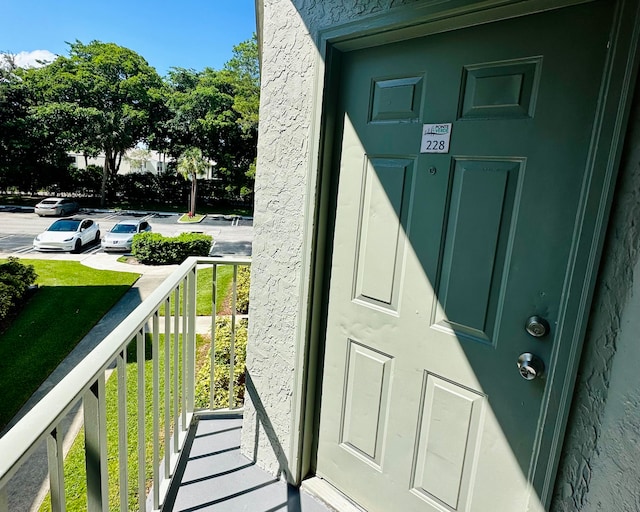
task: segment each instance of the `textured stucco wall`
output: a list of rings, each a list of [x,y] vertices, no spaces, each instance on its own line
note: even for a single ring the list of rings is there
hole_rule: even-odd
[[[264,5],[261,106],[256,183],[251,299],[251,319],[247,359],[248,377],[248,394],[242,439],[243,453],[257,460],[260,466],[274,473],[289,470],[285,454],[289,451],[296,346],[299,342],[299,312],[301,280],[308,270],[303,267],[304,215],[314,156],[310,153],[312,130],[316,65],[318,52],[314,42],[319,29],[373,13],[379,13],[401,2],[389,0],[357,0],[352,2],[301,0],[265,0]],[[311,183],[311,194],[316,193]]]
[[[256,460],[259,465],[275,474],[288,469],[287,455],[290,441],[294,364],[303,243],[303,217],[309,154],[315,48],[298,14],[289,1],[265,2],[264,12],[260,125],[257,166],[251,294],[251,316],[247,360],[248,381],[242,440],[243,452]]]
[[[576,386],[554,498],[551,509],[556,512],[595,511],[639,511],[640,489],[640,434],[640,390],[638,372],[634,375],[634,367],[640,363],[640,333],[637,322],[640,317],[640,309],[635,305],[640,292],[640,278],[634,277],[640,252],[640,86],[635,93],[610,222]]]
[[[633,294],[623,311],[621,319],[621,331],[618,339],[616,355],[612,365],[611,377],[607,400],[604,407],[600,437],[592,460],[591,481],[589,492],[586,496],[584,511],[593,512],[606,510],[635,512],[640,510],[640,372],[638,368],[640,361],[640,259],[634,267],[633,286]]]

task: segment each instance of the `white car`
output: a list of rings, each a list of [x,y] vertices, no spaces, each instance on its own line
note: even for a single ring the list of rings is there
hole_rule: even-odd
[[[80,252],[83,246],[92,243],[97,243],[100,239],[100,232],[99,225],[91,219],[83,219],[70,218],[66,219],[60,219],[51,224],[44,232],[36,236],[33,242],[34,249],[41,251],[65,251]]]
[[[150,224],[144,220],[131,219],[118,222],[104,237],[101,242],[101,246],[104,251],[130,251],[132,247],[132,243],[134,235],[140,233],[152,231]]]
[[[66,198],[51,197],[43,200],[36,204],[34,210],[35,213],[40,216],[58,216],[56,215],[64,216],[69,215],[78,211],[79,207],[78,203],[70,199]]]

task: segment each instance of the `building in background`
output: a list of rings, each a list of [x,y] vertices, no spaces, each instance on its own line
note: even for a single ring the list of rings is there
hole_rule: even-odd
[[[166,172],[171,166],[175,166],[175,162],[165,154],[155,151],[142,148],[135,148],[128,151],[121,161],[118,173],[122,174],[135,173],[133,172],[144,173],[149,172],[155,174]],[[83,169],[90,165],[94,165],[100,167],[104,167],[104,156],[100,155],[96,157],[87,157],[83,154],[73,152],[68,155],[73,159],[73,163],[78,169]],[[206,173],[203,177],[205,179],[211,179],[215,178],[215,162],[211,161]]]

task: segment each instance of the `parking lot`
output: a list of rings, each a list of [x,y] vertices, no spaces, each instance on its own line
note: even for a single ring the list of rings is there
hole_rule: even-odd
[[[93,210],[82,210],[72,217],[79,218],[90,218],[99,224],[102,237],[120,220],[135,218],[143,218],[149,222],[154,232],[167,236],[174,236],[183,232],[197,232],[212,235],[214,241],[211,256],[250,256],[253,236],[253,219],[236,216],[208,215],[201,223],[178,223],[179,214],[155,212],[137,212]],[[32,245],[34,237],[45,230],[58,217],[39,217],[33,212],[33,208],[15,208],[14,207],[0,207],[0,254],[27,255],[35,252]],[[99,244],[91,244],[83,248],[82,252],[86,254],[103,252]]]

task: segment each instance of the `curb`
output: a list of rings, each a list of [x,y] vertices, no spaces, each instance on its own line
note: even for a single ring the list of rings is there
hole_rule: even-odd
[[[128,209],[124,210],[104,208],[82,208],[79,210],[89,213],[106,213],[140,215],[164,215],[169,216],[173,215],[180,216],[185,214],[174,212],[155,211],[143,210],[132,210]],[[204,214],[203,220],[206,217],[210,217],[216,219],[235,220],[233,219],[249,220],[253,221],[253,216],[248,216],[236,214],[231,214],[212,213],[208,214]],[[9,212],[14,211],[19,211],[34,212],[34,206],[5,205],[0,205],[0,212],[5,211]]]
[[[202,222],[206,217],[207,219],[207,214],[203,214],[201,218],[198,220],[182,220],[185,215],[187,215],[188,214],[183,214],[178,218],[177,223],[182,224],[198,224]]]

